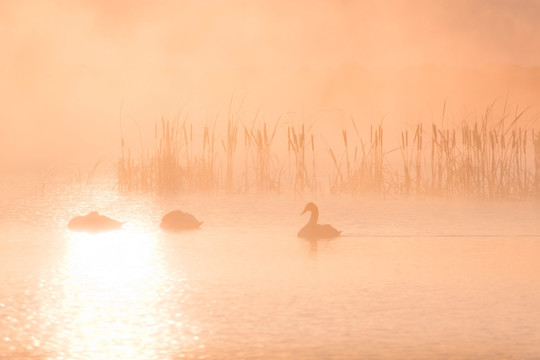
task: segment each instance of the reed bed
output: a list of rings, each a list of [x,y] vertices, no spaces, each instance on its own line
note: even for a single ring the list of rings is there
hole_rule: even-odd
[[[313,124],[285,125],[278,120],[273,125],[255,119],[248,125],[237,115],[229,115],[224,129],[217,130],[217,125],[196,127],[187,118],[172,121],[163,119],[154,127],[154,144],[146,152],[141,143],[139,154],[136,158],[121,136],[121,156],[118,163],[118,187],[121,192],[151,192],[162,194],[187,191],[268,192],[314,193],[319,192],[354,194],[365,193],[415,194],[443,196],[469,196],[494,199],[540,197],[540,133],[531,128],[535,121],[523,122],[522,118],[525,111],[516,111],[511,115],[504,112],[502,116],[495,117],[491,106],[478,120],[449,125],[444,117],[437,123],[426,124],[420,123],[401,132],[398,145],[387,147],[383,125],[369,126],[369,138],[361,133],[358,122],[351,118],[350,123],[339,132],[322,135],[315,133]],[[341,146],[326,145],[324,138],[338,135],[341,139]]]
[[[531,169],[529,165],[531,157],[527,155],[528,147],[527,139],[530,133],[534,143],[534,131],[518,125],[523,112],[517,113],[510,119],[506,116],[496,121],[491,120],[491,107],[480,120],[469,123],[464,122],[456,128],[442,127],[432,123],[430,134],[424,130],[423,124],[418,124],[411,142],[409,142],[409,131],[402,132],[400,148],[403,160],[403,175],[399,183],[399,192],[408,194],[412,192],[451,196],[458,195],[469,195],[485,198],[522,198],[535,193],[535,185],[539,182],[534,178],[540,169]],[[429,146],[423,145],[423,139],[430,135]]]
[[[384,134],[382,126],[370,127],[370,138],[369,143],[365,143],[359,132],[355,120],[351,119],[354,130],[354,137],[351,138],[347,129],[342,129],[342,136],[344,148],[342,155],[338,156],[331,147],[328,151],[332,160],[334,172],[329,181],[329,189],[331,193],[338,193],[385,192],[387,185],[387,171],[385,171]]]
[[[216,138],[214,128],[203,127],[203,138],[200,152],[195,151],[194,145],[192,124],[188,124],[186,119],[181,125],[178,120],[172,121],[162,119],[160,124],[155,124],[154,147],[153,151],[144,153],[138,158],[134,160],[130,150],[126,149],[124,137],[121,141],[121,157],[118,163],[118,187],[121,192],[145,192],[168,193],[190,190],[195,187],[201,190],[209,190],[216,189],[219,183],[216,171],[216,152],[215,148]]]
[[[303,193],[307,191],[315,192],[318,185],[316,171],[315,148],[314,136],[311,132],[313,126],[309,126],[306,131],[306,127],[303,123],[297,130],[294,126],[287,127],[287,145],[289,177],[288,183],[291,190],[296,193]],[[312,157],[311,173],[309,172],[308,157],[310,148]]]
[[[281,192],[281,181],[282,169],[277,156],[273,153],[272,148],[278,124],[277,121],[271,133],[267,129],[267,124],[263,123],[262,128],[255,128],[253,124],[250,129],[244,125],[245,153],[251,155],[251,161],[252,167],[248,166],[248,157],[246,155],[244,191],[248,192],[253,182],[257,192]],[[251,183],[249,179],[250,168],[254,175],[254,179]]]

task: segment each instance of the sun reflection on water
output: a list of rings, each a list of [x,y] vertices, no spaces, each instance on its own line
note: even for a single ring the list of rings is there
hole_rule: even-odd
[[[73,233],[70,240],[68,262],[69,270],[74,279],[79,283],[87,285],[96,285],[102,287],[115,287],[131,291],[138,290],[151,281],[156,271],[156,240],[150,236],[129,231],[115,231],[98,234]]]
[[[167,306],[164,302],[169,290],[157,239],[151,235],[127,230],[123,230],[94,235],[71,232],[64,265],[63,296],[60,306],[65,318],[63,327],[58,330],[57,339],[63,346],[69,358],[116,359],[146,359],[159,358],[170,347],[169,343],[177,339],[183,325],[182,312],[178,309],[174,310],[176,317],[171,320]]]

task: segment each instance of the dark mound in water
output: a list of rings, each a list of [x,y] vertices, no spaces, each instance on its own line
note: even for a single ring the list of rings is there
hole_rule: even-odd
[[[309,239],[320,239],[337,237],[342,233],[330,225],[326,224],[318,224],[318,208],[314,203],[310,202],[306,206],[304,210],[301,214],[303,214],[309,211],[311,214],[309,222],[298,232],[298,237]]]
[[[196,219],[192,214],[183,212],[178,210],[175,210],[168,213],[163,217],[160,227],[165,230],[172,231],[176,231],[196,229],[200,228],[202,222]]]
[[[97,212],[92,212],[84,216],[78,216],[70,220],[68,224],[68,229],[75,231],[94,233],[109,231],[121,228],[123,223],[103,215],[101,215]]]

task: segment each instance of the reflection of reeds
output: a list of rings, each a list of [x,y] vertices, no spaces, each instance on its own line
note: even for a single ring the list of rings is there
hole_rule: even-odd
[[[453,127],[445,125],[444,114],[442,124],[431,124],[428,131],[422,123],[401,132],[398,158],[391,168],[388,158],[393,151],[386,151],[382,124],[370,127],[368,143],[364,140],[355,121],[351,120],[350,127],[341,129],[342,149],[327,147],[328,157],[316,156],[315,136],[312,126],[287,126],[287,159],[283,160],[276,154],[285,154],[285,149],[279,150],[274,143],[279,143],[279,121],[272,125],[265,123],[247,125],[238,118],[230,115],[222,137],[216,132],[216,124],[198,129],[186,119],[170,121],[163,119],[154,127],[154,149],[144,152],[141,144],[141,155],[135,158],[121,136],[121,155],[118,165],[119,190],[123,192],[148,191],[159,193],[214,190],[272,192],[281,192],[284,186],[294,193],[314,192],[325,189],[332,193],[384,193],[391,191],[402,194],[427,194],[451,196],[469,195],[490,198],[522,197],[540,192],[540,134],[520,124],[523,111],[517,112],[511,117],[505,113],[499,120],[494,120],[491,106],[478,121],[462,123]],[[316,178],[320,171],[329,173],[329,184],[323,188]],[[244,130],[244,148],[237,149],[239,126]],[[220,141],[224,152],[217,151],[216,146]],[[533,171],[530,165],[534,156],[536,162]],[[243,158],[244,167],[235,162]],[[330,163],[330,168],[323,167],[324,163]]]

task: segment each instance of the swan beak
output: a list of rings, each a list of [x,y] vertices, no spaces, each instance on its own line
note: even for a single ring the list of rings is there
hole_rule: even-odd
[[[299,214],[302,215],[305,213],[306,213],[307,210],[304,210],[304,211]]]

